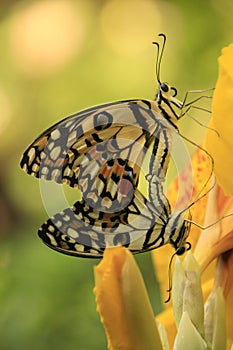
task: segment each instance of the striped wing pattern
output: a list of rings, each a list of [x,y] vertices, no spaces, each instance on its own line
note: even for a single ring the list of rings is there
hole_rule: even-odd
[[[42,225],[38,233],[40,237],[48,246],[65,254],[87,257],[101,257],[105,247],[120,244],[126,246],[134,253],[153,249],[169,242],[169,238],[163,233],[170,216],[170,206],[164,194],[162,185],[166,175],[170,155],[171,131],[177,128],[159,114],[154,101],[140,100],[129,100],[102,105],[88,109],[64,119],[47,130],[34,141],[24,153],[20,164],[23,170],[36,177],[54,181],[58,183],[65,183],[72,187],[81,189],[82,195],[82,200],[75,203],[73,208],[68,208],[61,212],[56,214]],[[138,185],[142,163],[150,148],[149,174],[156,175],[156,181],[147,182],[148,188],[151,193],[147,199],[139,190]]]
[[[156,248],[168,242],[168,238],[164,234],[164,228],[170,212],[170,207],[165,207],[159,208],[161,212],[157,214],[148,208],[148,203],[138,190],[135,190],[133,198],[127,208],[119,212],[111,213],[101,212],[92,208],[83,200],[75,203],[73,209],[67,208],[62,212],[55,215],[44,223],[38,231],[39,237],[51,248],[69,255],[93,257],[101,257],[105,248],[109,246],[123,245],[129,248],[134,254]]]

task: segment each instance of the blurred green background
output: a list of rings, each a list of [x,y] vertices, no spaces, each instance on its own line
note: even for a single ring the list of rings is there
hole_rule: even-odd
[[[27,146],[43,130],[63,117],[86,107],[110,101],[132,98],[154,98],[157,86],[155,75],[155,48],[150,42],[157,40],[157,33],[166,33],[168,39],[162,66],[161,79],[169,82],[178,89],[178,96],[181,100],[187,90],[214,87],[217,76],[217,60],[222,48],[233,41],[232,0],[192,1],[181,0],[173,1],[139,0],[9,1],[1,0],[0,5],[0,163],[1,170],[0,183],[0,350],[83,349],[106,349],[105,335],[97,313],[93,291],[94,284],[93,267],[98,261],[69,257],[50,250],[42,244],[37,236],[37,228],[48,218],[41,199],[38,180],[25,174],[19,167],[20,157]],[[136,257],[146,283],[155,312],[160,312],[162,305],[159,295],[159,291],[149,252]],[[194,138],[204,131],[188,118],[181,123],[187,136]],[[76,190],[68,191],[69,198],[76,198]],[[203,118],[203,123],[208,124],[208,120]]]

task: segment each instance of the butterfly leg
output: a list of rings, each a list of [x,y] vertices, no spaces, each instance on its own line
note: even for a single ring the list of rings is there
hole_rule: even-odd
[[[211,89],[199,90],[190,90],[186,92],[183,102],[181,110],[179,117],[179,119],[189,112],[191,107],[194,108],[205,111],[210,112],[208,109],[197,106],[195,106],[196,103],[204,99],[211,99],[212,97],[213,96],[204,94],[202,93],[204,93],[215,90],[213,89],[215,88],[209,88]],[[194,93],[195,94],[201,94],[202,95],[194,99],[189,102],[187,102],[188,98],[189,95]]]

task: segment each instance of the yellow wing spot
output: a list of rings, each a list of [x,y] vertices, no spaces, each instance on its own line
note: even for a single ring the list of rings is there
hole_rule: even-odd
[[[62,147],[58,146],[53,149],[52,150],[50,153],[50,158],[55,161],[59,156],[61,152],[61,148]]]
[[[68,228],[67,233],[69,236],[73,238],[77,238],[78,236],[78,232],[71,228]]]
[[[34,161],[36,153],[35,150],[34,146],[33,148],[31,148],[28,152],[29,161],[28,159],[28,165],[32,165],[30,164]]]

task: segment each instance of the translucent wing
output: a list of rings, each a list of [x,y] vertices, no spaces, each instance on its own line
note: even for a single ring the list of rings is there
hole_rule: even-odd
[[[46,221],[38,231],[39,237],[51,248],[65,254],[83,257],[87,257],[98,258],[102,257],[103,252],[106,247],[120,245],[128,247],[133,253],[137,253],[153,249],[167,243],[169,237],[164,236],[164,230],[170,214],[170,207],[168,201],[164,201],[159,207],[154,202],[153,204],[144,198],[137,188],[134,192],[132,200],[126,208],[118,212],[107,213],[94,209],[90,206],[84,200],[76,202],[73,209],[68,208]],[[161,184],[157,183],[155,190],[159,198],[162,190]]]
[[[126,197],[129,193],[130,200],[137,185],[141,167],[146,154],[149,148],[151,153],[148,172],[156,175],[163,181],[165,177],[169,160],[170,136],[171,125],[154,108],[153,101],[129,100],[94,107],[64,119],[47,130],[34,141],[25,152],[20,163],[22,168],[28,173],[34,176],[59,183],[66,183],[72,187],[79,187],[86,201],[96,209],[105,211],[119,210],[125,207]]]

